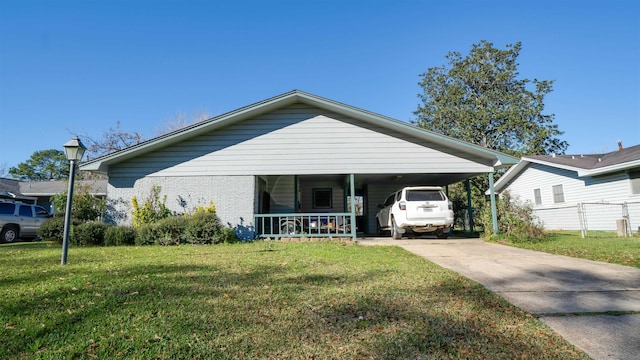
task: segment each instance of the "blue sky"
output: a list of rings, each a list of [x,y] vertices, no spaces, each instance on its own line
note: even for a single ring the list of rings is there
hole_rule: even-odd
[[[555,80],[554,91],[546,97],[546,113],[552,113],[570,146],[567,152],[573,154],[615,151],[618,138],[627,146],[640,144],[640,6],[637,1],[291,1],[63,1],[0,0],[0,170],[28,159],[35,150],[59,148],[76,133],[97,137],[119,121],[122,129],[141,132],[150,139],[179,113],[191,116],[199,113],[220,114],[294,89],[298,89],[408,122],[418,104],[419,74],[430,67],[443,65],[448,51],[468,52],[472,45],[486,39],[499,48],[521,40],[523,47],[519,58],[521,78]]]

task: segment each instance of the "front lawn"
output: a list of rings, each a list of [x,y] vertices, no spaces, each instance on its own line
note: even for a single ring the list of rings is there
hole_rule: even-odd
[[[540,242],[530,243],[523,242],[519,243],[508,243],[511,245],[518,247],[550,253],[612,263],[640,268],[640,237],[636,236],[632,237],[617,237],[615,233],[609,232],[596,232],[592,231],[583,239],[578,231],[557,231],[549,233],[546,239]]]
[[[68,265],[60,266],[60,247],[46,243],[0,245],[0,359],[74,359],[78,358],[175,359],[447,359],[514,359],[518,358],[583,359],[588,358],[532,316],[512,306],[480,285],[396,247],[369,247],[331,243],[259,243],[205,246],[172,246],[70,248]]]

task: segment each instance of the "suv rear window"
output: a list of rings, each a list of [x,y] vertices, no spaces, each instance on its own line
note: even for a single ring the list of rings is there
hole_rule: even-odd
[[[446,200],[442,192],[437,190],[407,190],[405,195],[407,201],[441,201]]]
[[[11,215],[13,215],[15,210],[15,204],[11,203],[0,203],[0,214]]]

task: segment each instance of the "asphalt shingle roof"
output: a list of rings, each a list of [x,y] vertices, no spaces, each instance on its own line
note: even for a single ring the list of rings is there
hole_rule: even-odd
[[[577,155],[555,155],[555,157],[551,155],[535,155],[527,156],[524,158],[528,158],[562,165],[591,170],[614,165],[621,164],[632,161],[640,160],[640,145],[637,145],[607,153],[599,154]]]

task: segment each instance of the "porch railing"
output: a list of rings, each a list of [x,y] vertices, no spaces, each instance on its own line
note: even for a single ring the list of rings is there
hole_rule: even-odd
[[[351,213],[331,213],[327,214],[311,213],[293,213],[289,214],[258,214],[254,215],[254,220],[258,237],[272,237],[276,238],[289,237],[354,237],[355,231],[352,232],[351,223]]]

